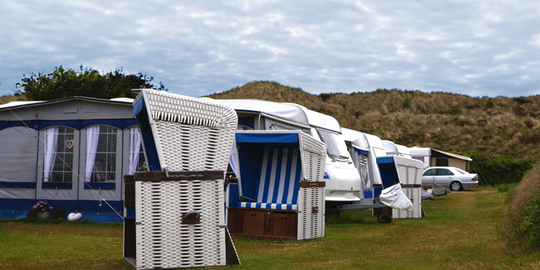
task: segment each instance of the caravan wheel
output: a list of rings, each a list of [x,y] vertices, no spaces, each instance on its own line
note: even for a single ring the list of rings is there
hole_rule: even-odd
[[[392,222],[392,218],[390,216],[386,215],[383,215],[379,217],[378,220],[379,223],[390,223]]]

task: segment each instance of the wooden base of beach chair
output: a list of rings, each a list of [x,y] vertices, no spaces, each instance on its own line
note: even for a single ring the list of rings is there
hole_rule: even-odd
[[[291,210],[263,209],[235,207],[229,209],[228,223],[228,227],[232,235],[261,239],[284,239],[295,240],[297,239],[298,223],[298,215],[297,211]]]

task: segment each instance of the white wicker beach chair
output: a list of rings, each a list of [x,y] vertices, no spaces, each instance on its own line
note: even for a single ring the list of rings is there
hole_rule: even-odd
[[[237,124],[237,114],[232,108],[205,100],[154,90],[142,90],[134,101],[134,113],[137,117],[141,134],[143,145],[150,171],[190,171],[213,170],[226,171]]]
[[[272,238],[300,240],[324,236],[324,190],[325,182],[323,182],[325,158],[325,145],[300,131],[237,131],[236,140],[239,171],[239,180],[240,198],[230,201],[228,225],[232,235],[241,235],[256,238]]]
[[[389,157],[378,158],[377,161],[381,174],[381,178],[386,182],[390,182],[384,187],[397,183],[401,183],[403,193],[413,202],[413,211],[404,211],[397,209],[392,209],[391,218],[420,218],[425,216],[422,206],[421,193],[421,182],[424,165],[421,161],[413,159],[396,156],[387,156]]]
[[[134,114],[137,118],[142,141],[150,172],[134,174],[135,235],[136,256],[130,262],[138,269],[200,267],[221,266],[226,265],[232,242],[227,242],[228,233],[226,229],[224,207],[224,181],[237,123],[237,115],[233,109],[211,102],[165,92],[149,90],[143,90],[134,102]]]

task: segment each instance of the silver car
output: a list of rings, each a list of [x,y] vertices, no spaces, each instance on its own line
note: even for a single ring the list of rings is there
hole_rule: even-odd
[[[427,189],[432,188],[434,183],[450,189],[452,191],[456,191],[463,190],[463,188],[469,188],[478,186],[478,178],[477,174],[472,174],[465,171],[461,169],[453,167],[430,167],[425,169],[422,177],[422,188]]]

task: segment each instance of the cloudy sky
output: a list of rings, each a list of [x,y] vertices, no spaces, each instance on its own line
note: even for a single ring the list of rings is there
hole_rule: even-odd
[[[419,1],[390,0],[386,1],[279,1],[165,1],[68,1],[0,0],[0,96],[15,93],[15,83],[31,73],[50,73],[59,65],[76,70],[82,65],[105,73],[121,66],[125,73],[143,73],[154,77],[154,83],[162,82],[170,92],[196,97],[226,90],[257,80],[271,80],[315,94],[333,92],[370,92],[380,88],[392,89],[453,92],[474,96],[524,96],[540,94],[540,0]]]

